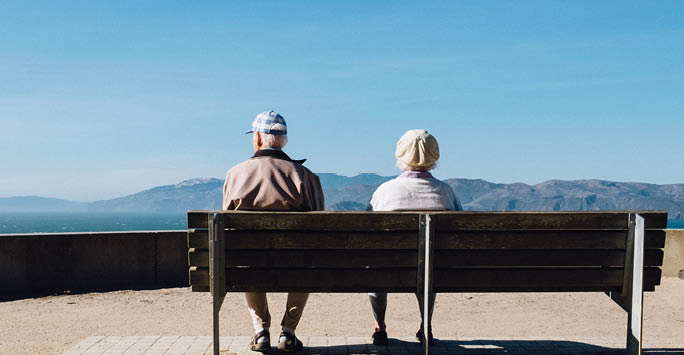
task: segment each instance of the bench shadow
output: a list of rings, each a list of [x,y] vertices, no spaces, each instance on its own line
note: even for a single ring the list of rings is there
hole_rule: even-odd
[[[601,346],[580,342],[553,340],[494,340],[490,339],[460,340],[436,339],[435,344],[431,346],[430,354],[625,354],[625,346],[619,345]],[[370,344],[354,344],[305,347],[303,354],[365,354],[369,355],[400,354],[404,355],[413,354],[423,354],[423,346],[419,342],[390,338],[388,346],[377,346]],[[651,355],[658,354],[684,354],[684,348],[644,348],[642,353]],[[270,354],[278,354],[282,353],[275,350]]]
[[[59,289],[33,290],[25,291],[21,292],[5,293],[0,294],[0,303],[35,298],[40,298],[52,296],[77,295],[91,293],[101,293],[119,291],[134,291],[157,290],[164,288],[159,286],[132,286],[130,287],[93,287],[81,288]]]

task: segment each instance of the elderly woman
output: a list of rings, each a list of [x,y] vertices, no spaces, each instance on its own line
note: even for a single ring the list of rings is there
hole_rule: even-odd
[[[398,141],[395,155],[397,160],[396,165],[404,172],[396,178],[380,185],[374,193],[370,202],[373,211],[428,210],[462,210],[461,206],[452,189],[449,185],[433,177],[429,171],[434,168],[439,157],[439,147],[436,139],[425,130],[416,129],[407,131]],[[370,301],[376,323],[375,331],[372,336],[374,345],[385,345],[388,341],[385,320],[385,313],[387,305],[387,293],[369,293]],[[429,311],[428,316],[429,321],[427,329],[429,342],[433,342],[431,321],[436,295],[433,293],[428,302]],[[416,335],[419,341],[423,341],[424,327],[422,323]],[[423,310],[420,306],[421,320],[423,319]]]

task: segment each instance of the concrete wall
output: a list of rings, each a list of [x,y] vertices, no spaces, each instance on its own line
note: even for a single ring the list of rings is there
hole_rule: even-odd
[[[684,229],[667,229],[666,242],[664,252],[664,258],[662,272],[664,277],[679,277],[684,279]]]
[[[188,286],[186,231],[154,231],[150,232],[113,232],[0,235],[0,297],[18,294],[34,294],[59,291],[76,291],[176,287]]]

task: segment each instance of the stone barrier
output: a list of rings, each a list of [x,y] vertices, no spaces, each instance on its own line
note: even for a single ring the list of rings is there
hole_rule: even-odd
[[[180,231],[153,231],[29,234],[0,235],[0,297],[28,294],[42,294],[56,292],[80,292],[102,290],[133,289],[147,289],[169,287],[182,287],[188,285],[186,230]]]
[[[666,242],[664,251],[663,270],[663,277],[678,277],[684,279],[684,229],[668,229],[667,231]]]

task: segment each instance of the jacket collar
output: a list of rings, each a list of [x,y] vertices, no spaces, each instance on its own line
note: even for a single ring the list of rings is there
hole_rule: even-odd
[[[291,159],[288,155],[281,150],[267,149],[262,149],[255,152],[252,158],[263,157],[270,157],[287,161],[299,164],[303,164],[307,159],[295,160]]]
[[[433,178],[433,177],[430,172],[424,171],[404,171],[400,176],[400,177],[407,178]]]

